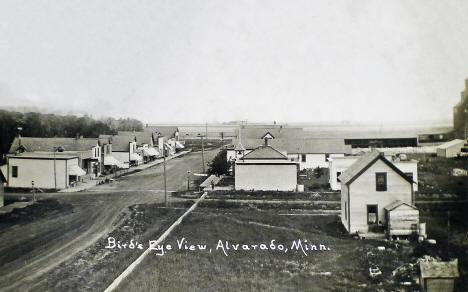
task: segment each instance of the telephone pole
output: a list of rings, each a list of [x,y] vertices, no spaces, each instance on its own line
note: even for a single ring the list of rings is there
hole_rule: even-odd
[[[203,173],[205,173],[205,169],[204,154],[204,148],[203,135],[200,135],[201,140],[202,152],[202,165]]]
[[[163,162],[164,180],[164,188],[165,204],[166,208],[168,206],[167,197],[167,191],[166,174],[166,166],[165,149],[165,144],[163,144]]]

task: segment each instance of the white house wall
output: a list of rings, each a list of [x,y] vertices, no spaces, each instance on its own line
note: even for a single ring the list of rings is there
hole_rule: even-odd
[[[288,159],[292,161],[299,162],[300,170],[307,169],[313,169],[318,167],[323,168],[327,168],[329,167],[329,163],[327,159],[326,158],[326,154],[305,154],[305,161],[302,161],[302,154],[288,153],[287,155]],[[329,157],[344,157],[344,154],[330,154]]]
[[[400,200],[405,203],[410,204],[412,199],[411,190],[411,184],[402,177],[382,161],[378,160],[350,184],[350,212],[349,216],[350,224],[350,233],[354,233],[358,231],[364,232],[368,232],[367,215],[367,205],[378,204],[378,222],[386,223],[384,207],[397,200]],[[376,191],[376,172],[387,172],[387,191]],[[342,189],[342,202],[344,196]]]
[[[292,191],[296,189],[297,183],[297,165],[286,164],[284,165],[268,164],[235,164],[235,190],[269,190]]]

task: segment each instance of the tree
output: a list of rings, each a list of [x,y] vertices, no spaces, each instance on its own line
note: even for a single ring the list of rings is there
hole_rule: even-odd
[[[227,160],[227,151],[225,150],[221,150],[215,157],[209,165],[208,173],[211,174],[220,175],[224,175],[229,173],[230,164]]]

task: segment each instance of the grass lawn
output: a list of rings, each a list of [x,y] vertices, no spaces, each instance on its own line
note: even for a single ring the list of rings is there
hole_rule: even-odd
[[[359,240],[344,234],[337,216],[279,216],[277,211],[268,210],[262,211],[250,208],[221,210],[210,208],[197,208],[195,213],[189,215],[164,243],[172,245],[174,249],[161,256],[151,253],[119,287],[118,291],[350,291],[391,291],[397,287],[407,291],[414,291],[412,287],[401,287],[399,281],[394,282],[390,281],[390,273],[398,266],[408,261],[412,247],[404,248],[387,243],[368,240]],[[307,256],[300,250],[291,249],[291,244],[299,239],[317,245],[322,244],[331,250],[313,251],[306,251]],[[368,277],[369,254],[373,255],[383,274],[383,278],[375,282]],[[179,250],[177,244],[183,237],[191,244],[206,244],[206,250]],[[227,250],[225,255],[218,241],[250,246],[251,250]],[[276,245],[283,244],[288,251],[253,249],[253,245],[270,244],[274,238]],[[386,251],[377,251],[376,246],[386,246]]]
[[[468,170],[468,157],[456,158],[451,159],[440,157],[431,157],[430,155],[418,154],[411,154],[410,157],[419,161],[418,166],[418,194],[417,199],[426,199],[433,200],[444,199],[457,200],[455,199],[464,200],[468,199],[468,177],[457,177],[451,175],[453,168],[459,168]]]

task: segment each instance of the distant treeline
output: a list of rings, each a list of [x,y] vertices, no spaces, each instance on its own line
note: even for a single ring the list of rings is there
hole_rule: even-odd
[[[88,137],[97,137],[101,134],[117,134],[117,131],[139,131],[143,130],[143,123],[137,120],[128,118],[124,119],[105,118],[98,120],[86,115],[82,117],[78,117],[73,115],[66,115],[66,116],[51,114],[43,114],[34,112],[24,113],[16,112],[12,111],[0,110],[0,153],[3,154],[8,152],[11,142],[18,133],[25,137],[75,137],[79,136]],[[23,128],[19,133],[18,127]]]

